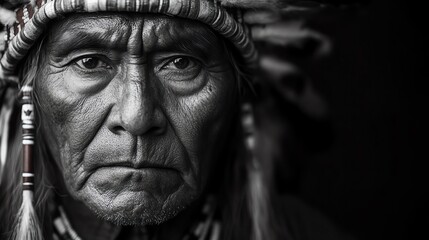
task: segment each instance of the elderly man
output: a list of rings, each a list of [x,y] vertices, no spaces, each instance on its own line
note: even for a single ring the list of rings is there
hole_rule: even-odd
[[[273,6],[290,6],[272,1],[150,0],[55,0],[33,2],[17,6],[16,17],[6,29],[6,46],[1,62],[0,72],[3,107],[2,164],[0,233],[13,239],[292,239],[310,239],[313,234],[321,238],[338,236],[324,219],[317,224],[313,233],[307,233],[309,224],[296,225],[291,217],[283,218],[288,208],[274,197],[271,184],[269,164],[262,164],[254,150],[255,143],[250,91],[251,81],[250,75],[256,66],[256,52],[245,22],[255,23],[261,14],[243,18],[243,8],[269,9],[272,14]],[[21,88],[22,113],[18,112],[17,85]],[[312,221],[322,218],[311,212]],[[275,14],[262,20],[277,18]],[[260,29],[259,36],[267,35]],[[259,38],[256,29],[253,37]],[[23,168],[22,176],[17,174]]]

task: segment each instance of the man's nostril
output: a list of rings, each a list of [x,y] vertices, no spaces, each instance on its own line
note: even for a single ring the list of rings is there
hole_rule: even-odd
[[[111,131],[116,134],[120,133],[121,132],[125,131],[125,129],[121,126],[117,125],[119,126],[115,126],[111,128]]]
[[[133,134],[134,135],[142,135],[140,134],[149,135],[160,135],[164,132],[164,128],[159,126],[155,126],[150,128],[145,131],[144,130],[140,131],[138,129],[134,129],[133,132],[131,132],[125,128],[119,125],[112,127],[109,130],[115,134],[119,134],[122,132],[129,132]],[[139,132],[138,133],[138,134],[135,133]]]

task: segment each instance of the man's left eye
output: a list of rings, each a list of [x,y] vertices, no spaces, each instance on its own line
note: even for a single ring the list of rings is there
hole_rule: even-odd
[[[180,70],[186,70],[186,69],[195,67],[198,65],[196,61],[188,57],[176,57],[163,66],[163,69]]]
[[[157,72],[158,77],[163,80],[178,82],[189,81],[193,80],[197,78],[202,69],[202,63],[198,60],[192,57],[184,56],[175,56],[168,59],[161,65]]]
[[[109,69],[112,67],[104,61],[98,57],[83,57],[75,62],[77,66],[84,70],[95,70],[100,68]]]
[[[192,57],[184,56],[175,56],[168,59],[156,72],[157,78],[164,82],[179,94],[189,94],[202,88],[204,85],[206,78],[201,75],[204,69],[202,62]]]

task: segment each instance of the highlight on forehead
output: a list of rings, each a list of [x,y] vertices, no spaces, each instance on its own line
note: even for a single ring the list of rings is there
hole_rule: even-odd
[[[185,49],[189,47],[188,45],[192,44],[194,48],[210,48],[218,45],[220,37],[208,26],[197,21],[157,14],[137,14],[105,13],[79,13],[77,14],[72,14],[54,24],[49,34],[49,43],[55,46],[59,46],[78,47],[82,45],[89,47],[92,45],[102,45],[108,47],[120,47],[121,43],[126,44],[130,35],[131,30],[140,23],[142,28],[143,45],[152,47],[156,46],[157,50],[167,50],[173,47],[179,47],[178,45]],[[150,48],[145,50],[151,50]]]

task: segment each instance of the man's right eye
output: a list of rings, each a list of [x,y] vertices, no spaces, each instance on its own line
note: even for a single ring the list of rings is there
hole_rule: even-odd
[[[111,59],[108,55],[98,54],[90,54],[80,55],[74,54],[69,61],[66,66],[67,72],[67,79],[71,79],[70,83],[77,88],[83,92],[90,93],[88,92],[100,90],[102,87],[107,85],[115,76],[117,72],[118,68],[117,62]]]

